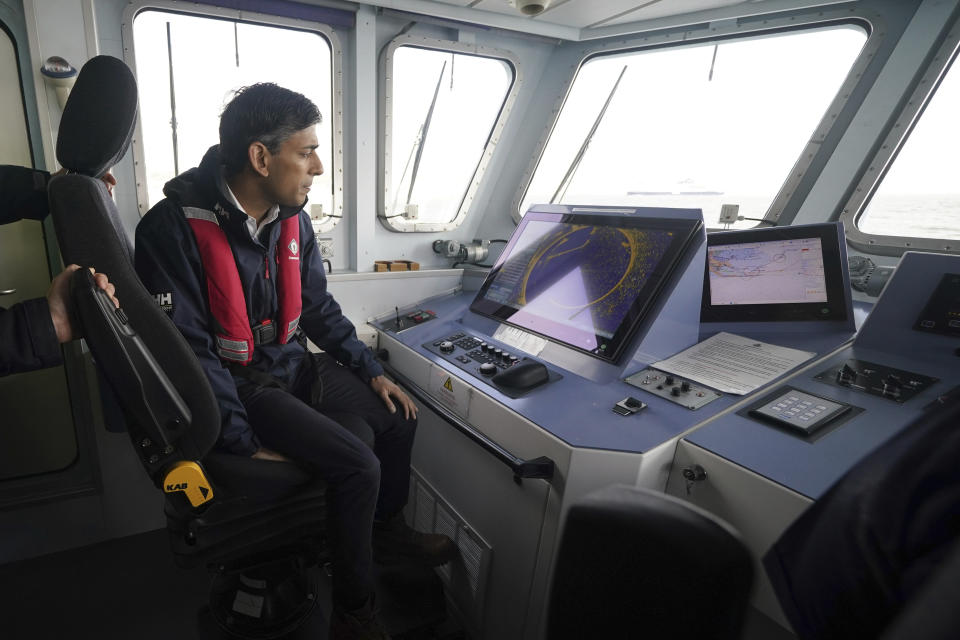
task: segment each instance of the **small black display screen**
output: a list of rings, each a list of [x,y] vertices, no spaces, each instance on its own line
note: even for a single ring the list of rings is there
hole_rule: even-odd
[[[471,310],[540,335],[603,360],[616,361],[653,307],[667,279],[702,225],[701,220],[646,217],[618,214],[549,213],[530,211],[523,219],[485,281],[471,306]]]
[[[960,336],[960,274],[945,274],[914,325],[915,330],[954,336]]]
[[[831,224],[765,228],[707,234],[707,256],[701,315],[702,322],[759,322],[825,320],[847,320],[847,309],[838,226]]]

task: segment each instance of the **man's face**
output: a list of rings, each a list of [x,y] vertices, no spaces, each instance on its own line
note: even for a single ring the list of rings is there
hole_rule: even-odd
[[[318,142],[315,126],[311,126],[294,134],[283,143],[277,153],[268,155],[268,174],[264,183],[265,194],[270,200],[283,206],[296,207],[301,205],[307,197],[314,177],[323,174],[323,166],[316,152]]]

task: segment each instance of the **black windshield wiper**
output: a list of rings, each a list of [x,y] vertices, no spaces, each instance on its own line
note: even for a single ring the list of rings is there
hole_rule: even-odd
[[[424,120],[420,127],[418,134],[414,142],[414,147],[410,153],[414,155],[413,166],[408,191],[406,198],[405,205],[409,205],[412,198],[412,194],[417,177],[422,156],[424,144],[429,131],[434,111],[447,62],[444,60],[436,85],[433,97]],[[406,173],[405,167],[404,174],[401,178],[400,185],[402,183]]]
[[[550,205],[556,202],[563,197],[573,178],[599,125],[617,90],[621,80],[624,74],[627,69],[627,65],[625,65],[612,88],[603,106],[586,136],[577,153],[573,159],[550,201]]]

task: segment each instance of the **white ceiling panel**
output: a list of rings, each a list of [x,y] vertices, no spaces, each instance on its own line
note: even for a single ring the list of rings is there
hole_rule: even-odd
[[[550,0],[547,9],[536,17],[523,16],[516,6],[517,0],[357,0],[362,3],[480,24],[575,40],[683,24],[686,19],[699,21],[737,17],[815,6],[835,4],[846,0]]]

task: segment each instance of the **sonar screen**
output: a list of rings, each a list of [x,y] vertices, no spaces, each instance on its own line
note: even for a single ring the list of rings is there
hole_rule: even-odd
[[[523,219],[485,281],[471,306],[472,311],[510,324],[604,360],[615,362],[655,304],[664,284],[679,262],[686,248],[702,226],[700,220],[572,213],[551,213],[530,211]]]

